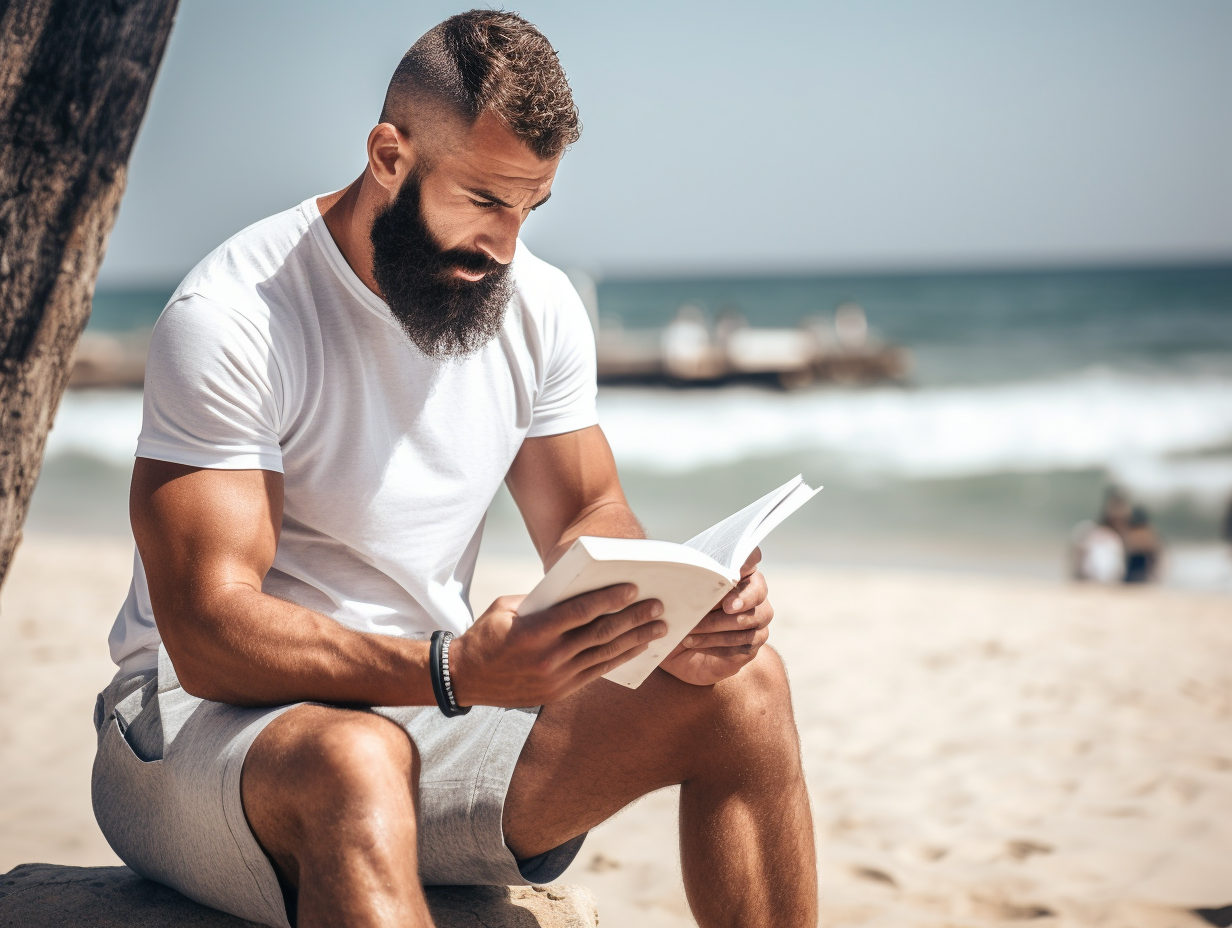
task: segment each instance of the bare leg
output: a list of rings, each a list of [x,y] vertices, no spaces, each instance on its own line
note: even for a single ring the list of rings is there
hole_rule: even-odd
[[[539,854],[598,824],[643,794],[679,783],[682,868],[688,899],[700,928],[815,928],[818,919],[816,869],[811,816],[785,674],[779,657],[764,647],[756,659],[735,676],[713,687],[694,687],[658,671],[635,692],[600,680],[566,700],[544,707],[519,760],[506,801],[504,822],[507,841],[519,859]]]
[[[252,831],[273,861],[283,884],[296,888],[297,928],[344,924],[361,928],[430,928],[432,923],[417,873],[416,797],[420,758],[403,729],[374,714],[336,708],[301,705],[279,717],[260,734],[246,757],[242,778],[242,801]]]

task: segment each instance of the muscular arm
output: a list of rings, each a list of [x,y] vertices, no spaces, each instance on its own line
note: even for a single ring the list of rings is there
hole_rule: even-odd
[[[262,582],[274,559],[282,517],[283,486],[281,474],[259,470],[211,470],[139,458],[135,466],[130,499],[130,515],[161,636],[184,688],[193,695],[241,705],[281,704],[303,700],[343,703],[434,705],[428,669],[428,643],[356,632],[319,613],[263,593]]]
[[[644,530],[631,511],[620,484],[612,452],[598,425],[560,435],[526,439],[507,475],[506,483],[522,514],[532,540],[546,568],[551,567],[580,535],[644,538]]]
[[[306,700],[369,705],[433,705],[427,642],[352,631],[329,617],[262,592],[262,581],[274,561],[282,518],[283,487],[281,474],[257,470],[210,470],[138,458],[130,496],[130,518],[147,579],[159,631],[184,689],[195,696],[240,705],[274,705]],[[517,598],[498,599],[456,643],[455,693],[463,704],[522,706],[557,700],[637,654],[666,630],[655,618],[657,602],[634,603],[634,589],[626,584],[585,595],[515,622]]]

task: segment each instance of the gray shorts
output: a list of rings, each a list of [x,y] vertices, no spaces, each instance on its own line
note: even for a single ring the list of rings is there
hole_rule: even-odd
[[[250,829],[241,803],[240,778],[246,753],[264,727],[292,706],[250,709],[199,699],[183,691],[164,649],[160,647],[158,670],[119,677],[99,695],[94,714],[99,741],[92,781],[94,811],[101,830],[119,857],[137,873],[172,887],[196,901],[258,923],[290,928],[277,875]],[[434,707],[396,707],[371,709],[402,727],[414,742],[421,756],[420,817],[418,824],[419,875],[424,884],[510,885],[548,882],[558,877],[578,853],[585,834],[532,860],[517,861],[504,843],[502,816],[504,800],[519,755],[539,710],[476,707],[467,715],[449,720]]]

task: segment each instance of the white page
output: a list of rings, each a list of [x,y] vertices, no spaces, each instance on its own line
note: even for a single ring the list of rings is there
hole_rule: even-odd
[[[702,551],[733,572],[737,572],[753,548],[777,525],[815,492],[804,485],[802,474],[729,517],[684,543],[688,547]],[[757,535],[759,528],[776,509],[798,489],[803,488],[807,495],[761,532]],[[756,541],[748,542],[751,537],[756,537]]]
[[[761,522],[754,526],[742,546],[742,552],[737,552],[741,564],[753,549],[788,517],[819,492],[824,487],[811,488],[802,480],[769,512]]]

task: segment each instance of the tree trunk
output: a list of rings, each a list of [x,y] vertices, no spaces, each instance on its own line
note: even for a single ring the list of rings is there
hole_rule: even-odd
[[[71,372],[74,349],[89,315],[96,277],[125,185],[127,165],[173,21],[178,0],[0,0],[0,584],[17,545],[42,460],[46,436]]]

